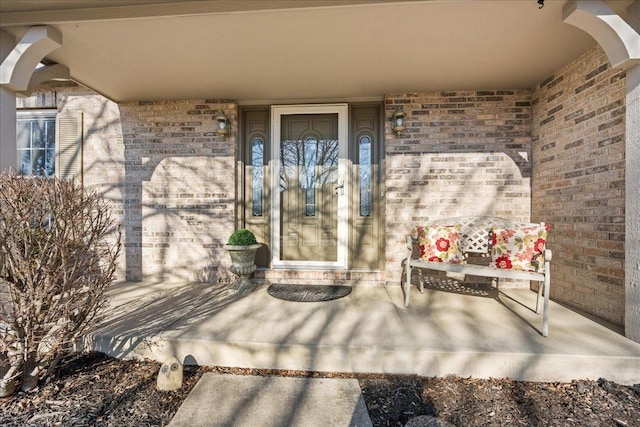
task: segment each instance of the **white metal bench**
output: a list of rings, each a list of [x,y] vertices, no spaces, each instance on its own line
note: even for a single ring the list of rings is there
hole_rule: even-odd
[[[472,264],[455,264],[443,262],[426,261],[419,258],[413,258],[414,246],[418,242],[415,237],[409,236],[406,241],[409,252],[406,264],[406,279],[404,285],[405,308],[409,306],[409,300],[412,268],[415,267],[433,270],[492,278],[496,280],[502,278],[540,281],[536,303],[536,313],[539,313],[540,297],[544,291],[543,318],[542,336],[548,336],[548,316],[550,285],[550,263],[552,255],[551,249],[545,249],[544,256],[544,262],[537,271],[531,271],[508,269],[504,269],[488,266]],[[544,225],[544,223],[527,223],[512,221],[507,219],[483,216],[485,217],[465,217],[441,219],[420,224],[426,227],[430,225],[459,225],[461,238],[460,243],[462,252],[466,255],[470,253],[490,255],[490,232],[492,227],[505,228],[518,228],[528,226]],[[424,293],[424,282],[419,281],[419,292]]]

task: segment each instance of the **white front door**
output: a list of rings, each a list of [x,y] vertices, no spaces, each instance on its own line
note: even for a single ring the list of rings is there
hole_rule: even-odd
[[[348,203],[349,188],[347,172],[348,104],[321,105],[273,106],[271,110],[272,134],[272,167],[271,193],[272,197],[271,240],[274,267],[333,269],[347,269]]]

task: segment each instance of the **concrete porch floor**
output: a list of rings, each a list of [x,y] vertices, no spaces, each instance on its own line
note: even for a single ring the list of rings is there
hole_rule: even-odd
[[[86,339],[85,348],[103,352],[118,358],[146,358],[162,361],[172,354],[187,364],[258,368],[364,373],[392,373],[437,376],[451,374],[481,378],[508,377],[515,380],[552,381],[605,378],[623,384],[640,384],[640,344],[627,339],[613,326],[595,321],[552,301],[550,307],[550,330],[547,338],[541,335],[542,317],[534,312],[536,293],[520,289],[480,292],[454,292],[428,289],[422,295],[412,286],[410,308],[403,308],[403,294],[400,287],[355,286],[349,297],[322,303],[300,303],[283,301],[269,296],[266,285],[259,286],[250,295],[237,296],[227,286],[181,283],[122,282],[111,286],[107,295],[112,299],[109,314],[98,330]]]

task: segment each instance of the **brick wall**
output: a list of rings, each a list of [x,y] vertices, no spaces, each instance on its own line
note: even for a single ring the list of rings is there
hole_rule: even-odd
[[[596,46],[542,82],[533,94],[533,149],[532,218],[552,223],[549,245],[554,251],[551,297],[622,325],[624,316],[625,150],[625,71],[611,69],[604,52]]]
[[[233,230],[235,217],[235,136],[221,138],[215,134],[216,124],[213,118],[217,111],[223,110],[233,123],[237,123],[235,103],[229,101],[211,100],[170,101],[126,103],[120,105],[124,146],[125,208],[124,222],[127,263],[127,277],[131,279],[146,277],[189,280],[200,279],[216,279],[218,266],[228,264],[228,256],[222,247]]]
[[[56,108],[60,111],[82,111],[84,124],[83,163],[85,187],[99,189],[111,203],[115,215],[122,221],[123,247],[119,271],[119,277],[135,280],[146,278],[157,279],[205,280],[228,279],[228,256],[222,247],[234,227],[236,190],[235,179],[235,134],[223,139],[215,134],[216,124],[212,117],[221,109],[230,118],[234,130],[237,123],[237,108],[232,100],[194,100],[126,103],[116,104],[99,95],[78,86],[61,86],[54,84],[46,86],[32,96],[18,102],[18,108]]]
[[[385,230],[386,240],[386,281],[398,285],[402,268],[401,261],[405,256],[405,240],[411,229],[422,221],[459,216],[492,215],[530,221],[531,91],[466,91],[416,94],[388,95],[386,99],[386,150],[385,154],[386,218]],[[407,114],[407,130],[398,137],[392,132],[390,119],[399,108]]]

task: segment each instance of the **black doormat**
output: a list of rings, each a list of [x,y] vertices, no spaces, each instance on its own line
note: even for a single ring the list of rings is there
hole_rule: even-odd
[[[333,300],[347,296],[351,291],[351,286],[333,285],[311,285],[289,284],[271,284],[267,290],[270,295],[277,298],[289,301],[300,302],[317,302]]]

